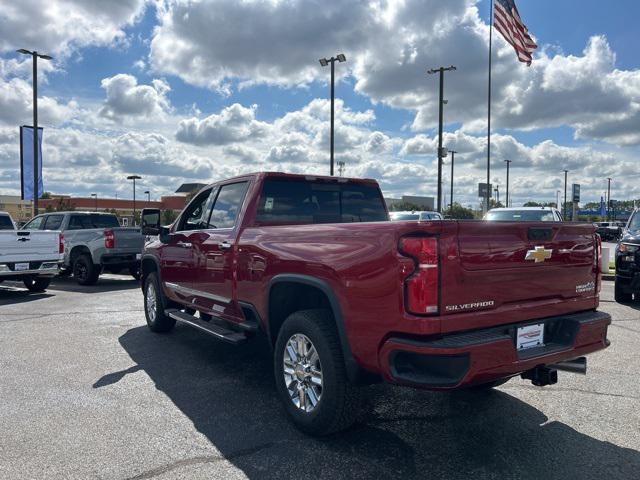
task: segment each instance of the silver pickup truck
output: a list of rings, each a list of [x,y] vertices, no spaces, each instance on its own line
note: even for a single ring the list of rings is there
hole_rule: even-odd
[[[134,278],[139,279],[140,256],[144,243],[144,239],[139,228],[129,227],[121,227],[116,215],[107,213],[71,211],[73,212],[52,212],[37,216],[24,226],[22,230],[31,230],[54,229],[63,231],[65,248],[63,266],[63,273],[72,273],[80,285],[94,285],[103,271],[111,273],[119,273],[123,270],[127,270]]]
[[[60,232],[54,231],[31,232],[27,231],[17,231],[11,218],[6,212],[0,212],[0,283],[6,280],[21,280],[30,291],[37,292],[42,292],[48,287],[52,277],[58,274],[63,255],[63,242]]]

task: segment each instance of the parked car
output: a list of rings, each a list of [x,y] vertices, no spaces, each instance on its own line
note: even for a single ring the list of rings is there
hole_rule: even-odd
[[[621,238],[624,227],[624,223],[618,222],[596,222],[596,232],[601,236],[602,240],[607,241],[617,241]]]
[[[615,301],[622,303],[630,302],[635,294],[636,300],[640,300],[640,210],[636,209],[632,214],[623,230],[621,238],[616,246],[615,257]]]
[[[534,221],[557,222],[562,222],[563,220],[561,213],[556,208],[550,207],[515,207],[513,208],[496,208],[492,209],[485,215],[484,220],[493,221]]]
[[[402,221],[417,220],[422,221],[439,220],[443,220],[443,216],[439,212],[431,211],[397,211],[388,213],[391,221]]]
[[[93,285],[97,283],[100,274],[104,271],[111,273],[119,273],[124,269],[138,280],[140,260],[144,239],[139,228],[120,227],[118,219],[114,214],[94,212],[55,212],[43,214],[35,217],[23,227],[23,230],[34,230],[53,229],[60,230],[64,233],[65,249],[63,268],[66,274],[72,273],[74,277],[80,285]]]
[[[606,348],[610,316],[598,310],[600,283],[598,238],[592,224],[556,224],[548,226],[543,222],[510,222],[458,221],[436,222],[390,222],[381,191],[374,180],[264,173],[238,177],[209,185],[196,195],[171,227],[160,227],[160,210],[146,209],[142,219],[144,233],[159,237],[145,246],[142,261],[144,307],[148,327],[154,332],[170,332],[178,320],[231,344],[240,344],[261,331],[272,347],[276,389],[291,420],[304,432],[319,435],[341,430],[352,424],[358,412],[361,384],[379,381],[427,389],[492,388],[520,374],[540,387],[557,382],[557,369],[586,369],[586,354]]]
[[[21,231],[16,230],[14,222],[8,213],[0,211],[0,283],[6,280],[13,280],[22,281],[29,290],[35,292],[45,291],[51,280],[59,271],[64,251],[63,235],[58,231],[43,231],[39,232]]]

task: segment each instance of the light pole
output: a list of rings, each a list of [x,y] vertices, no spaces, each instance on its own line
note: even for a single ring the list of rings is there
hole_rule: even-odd
[[[334,109],[335,87],[334,88],[335,80],[335,62],[337,61],[341,63],[346,61],[346,58],[344,54],[339,54],[335,57],[332,57],[328,59],[324,58],[320,59],[319,61],[322,67],[327,66],[330,62],[331,66],[331,84],[330,89],[331,103],[330,126],[330,175],[334,176]]]
[[[94,197],[94,211],[98,212],[97,211],[97,194],[92,192],[91,197]]]
[[[450,153],[452,158],[451,163],[451,177],[450,184],[451,182],[450,193],[450,213],[451,215],[453,204],[453,195],[454,173],[454,166],[455,154],[459,152],[453,150],[449,150]]]
[[[144,192],[147,196],[147,200],[150,204],[150,192],[151,191],[147,190]]]
[[[45,60],[52,60],[51,56],[43,54],[40,54],[36,51],[31,51],[24,49],[20,49],[16,51],[18,53],[32,56],[33,64],[33,78],[32,83],[33,87],[33,198],[34,216],[38,214],[38,185],[39,181],[38,174],[38,158],[39,154],[38,141],[39,137],[38,130],[37,88],[37,59],[41,58]]]
[[[506,181],[506,206],[508,209],[509,205],[509,176],[510,164],[513,160],[505,160],[503,161],[507,164]]]
[[[607,178],[608,182],[607,197],[607,221],[610,221],[610,215],[611,201],[610,196],[611,178]]]
[[[500,203],[499,198],[499,188],[497,185],[494,189],[495,194],[496,192],[496,197],[497,205],[501,204]]]
[[[449,67],[442,67],[435,69],[431,69],[427,71],[427,74],[432,74],[439,73],[439,116],[438,151],[438,174],[437,205],[437,211],[441,213],[442,197],[442,158],[444,157],[442,145],[443,128],[444,84],[444,71],[455,71],[456,67],[452,65]]]
[[[562,212],[563,212],[563,217],[566,222],[567,215],[566,213],[567,195],[567,178],[568,170],[564,169],[564,200]]]
[[[141,178],[141,177],[137,175],[131,175],[127,177],[128,180],[132,180],[133,182],[133,226],[135,226],[136,212],[136,180],[142,179]]]
[[[557,190],[556,193],[556,207],[559,211],[560,210],[559,207],[559,198],[560,190]]]

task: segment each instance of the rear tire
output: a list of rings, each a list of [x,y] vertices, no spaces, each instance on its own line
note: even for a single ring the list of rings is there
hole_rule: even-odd
[[[78,256],[74,262],[73,267],[73,273],[76,280],[79,285],[95,285],[98,280],[100,272],[100,267],[94,264],[93,263],[90,255],[85,253]]]
[[[301,430],[307,434],[321,436],[344,430],[351,426],[356,419],[360,408],[360,389],[352,384],[348,379],[343,355],[337,330],[331,314],[325,310],[306,310],[292,313],[284,322],[279,332],[275,347],[274,364],[276,387],[290,419]]]
[[[144,307],[147,324],[150,330],[157,333],[163,333],[171,331],[175,327],[176,320],[170,317],[165,314],[164,305],[165,304],[161,288],[156,273],[151,273],[145,278],[144,293]]]
[[[632,300],[632,294],[630,293],[626,293],[618,283],[616,280],[614,290],[614,297],[616,302],[619,303],[630,303]]]
[[[50,278],[36,277],[30,277],[22,279],[26,288],[31,292],[44,292],[50,284],[51,280]]]

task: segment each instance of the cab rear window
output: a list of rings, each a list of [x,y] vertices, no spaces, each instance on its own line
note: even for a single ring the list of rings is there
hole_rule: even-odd
[[[14,230],[14,226],[12,222],[10,217],[6,215],[0,215],[0,230]]]
[[[316,224],[388,221],[388,215],[380,191],[376,185],[351,182],[342,183],[308,180],[291,180],[267,179],[264,183],[257,211],[256,224]]]

